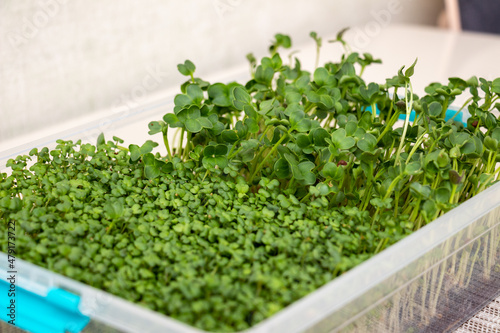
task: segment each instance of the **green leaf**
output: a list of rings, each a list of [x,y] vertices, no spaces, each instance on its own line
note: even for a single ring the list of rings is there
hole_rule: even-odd
[[[382,199],[378,198],[374,198],[370,200],[370,202],[374,207],[382,209],[391,209],[392,207],[392,203],[393,199],[392,198]]]
[[[369,83],[368,87],[364,86],[364,85],[359,87],[359,92],[362,98],[367,102],[371,104],[375,102],[378,93],[380,89],[379,85],[375,83]]]
[[[328,72],[324,67],[319,67],[315,70],[314,75],[314,81],[318,86],[322,86],[327,84],[330,75]]]
[[[285,92],[285,99],[288,104],[294,103],[298,103],[302,100],[302,96],[300,93],[293,91],[289,91]]]
[[[298,134],[296,137],[296,141],[297,145],[301,148],[305,148],[309,146],[311,143],[311,142],[308,135],[302,134]]]
[[[208,145],[210,146],[206,146],[203,151],[203,156],[208,157],[215,157],[215,146],[213,145]]]
[[[356,131],[358,127],[357,126],[357,122],[353,121],[348,121],[345,126],[346,137],[347,136],[353,136]]]
[[[245,113],[249,118],[253,119],[257,118],[258,113],[257,112],[253,106],[249,105],[245,105],[243,108],[243,109]]]
[[[364,129],[367,131],[371,129],[373,125],[372,120],[372,114],[369,112],[367,111],[363,113],[360,120],[359,119],[358,125],[359,127]]]
[[[164,115],[163,119],[169,126],[173,128],[178,127],[182,127],[183,125],[182,123],[175,114],[170,113]]]
[[[491,131],[491,138],[497,140],[497,142],[500,142],[500,126],[499,128],[495,128],[495,129]]]
[[[496,79],[492,81],[492,92],[497,94],[500,95],[500,78],[496,78]]]
[[[441,187],[436,190],[436,193],[435,197],[437,202],[442,203],[448,203],[451,196],[451,192],[448,188],[444,187]]]
[[[445,168],[449,165],[450,161],[449,155],[447,154],[445,150],[441,150],[436,159],[436,161],[437,165],[441,168]]]
[[[458,172],[454,170],[450,170],[449,172],[449,176],[451,183],[457,185],[461,183],[463,178],[463,176],[460,176]]]
[[[321,172],[322,176],[328,179],[332,179],[336,181],[339,181],[343,179],[345,174],[344,170],[342,167],[338,167],[335,163],[331,162],[327,162],[323,168]]]
[[[311,171],[315,166],[314,162],[309,161],[305,161],[298,164],[298,173],[294,175],[297,180],[299,180],[300,183],[304,185],[313,185],[316,181],[316,176]]]
[[[98,146],[106,144],[105,138],[103,133],[100,133],[97,139],[97,143],[96,146]]]
[[[191,84],[187,86],[186,94],[191,98],[193,104],[200,105],[204,97],[203,94],[203,90],[199,87],[200,86],[195,84]]]
[[[294,129],[298,132],[302,133],[307,132],[312,128],[312,122],[310,119],[306,118],[304,118],[297,123]]]
[[[357,142],[357,147],[360,149],[365,152],[373,152],[375,149],[377,145],[377,141],[376,137],[369,133],[365,133],[365,134],[362,139]]]
[[[471,136],[467,133],[463,132],[453,132],[455,133],[451,133],[449,137],[450,143],[454,146],[456,146],[461,147],[470,137]]]
[[[425,220],[429,222],[429,221],[433,219],[437,212],[438,207],[437,209],[436,203],[432,200],[426,200],[422,206],[422,214]]]
[[[241,86],[238,86],[233,89],[233,94],[234,98],[233,103],[234,107],[239,110],[244,110],[245,106],[250,105],[251,100],[251,96],[250,95],[245,88]]]
[[[277,54],[274,54],[271,60],[272,60],[272,67],[273,67],[275,71],[279,71],[282,65],[282,60],[279,54],[280,53],[275,53]]]
[[[359,77],[354,75],[343,75],[340,79],[338,83],[339,86],[346,86],[350,84],[359,85],[361,84],[361,81]]]
[[[145,165],[149,165],[154,166],[155,164],[156,159],[152,153],[145,153],[143,157],[143,162]]]
[[[184,94],[179,94],[174,97],[174,102],[175,106],[177,106],[183,108],[183,107],[191,105],[193,103],[192,99],[188,96]]]
[[[431,195],[432,194],[432,190],[429,185],[423,185],[417,182],[413,182],[410,186],[410,191],[418,198],[428,199]]]
[[[297,109],[298,110],[291,111],[291,113],[289,115],[289,120],[292,128],[296,128],[297,127],[299,122],[304,119],[305,115],[304,111]]]
[[[217,156],[219,156],[226,155],[228,152],[228,146],[223,144],[219,144],[215,146],[214,154]]]
[[[178,64],[177,66],[178,70],[182,75],[189,76],[190,74],[188,70],[184,64]]]
[[[161,173],[159,168],[155,165],[146,165],[144,168],[144,174],[146,178],[150,179],[154,179],[160,176]]]
[[[239,138],[244,139],[248,133],[248,127],[241,121],[237,121],[237,122],[234,127],[235,127],[237,134]]]
[[[291,172],[289,164],[286,159],[282,158],[279,158],[274,165],[274,171],[276,172],[276,176],[280,179],[285,179],[289,177]]]
[[[241,143],[241,147],[244,149],[248,149],[252,150],[256,149],[259,145],[259,141],[255,139],[248,139],[250,140],[246,140]]]
[[[120,144],[124,143],[124,140],[116,136],[113,136],[112,139],[116,142],[120,143]]]
[[[248,129],[248,132],[253,133],[258,133],[259,129],[259,125],[258,125],[257,121],[251,118],[246,118],[244,122]]]
[[[193,105],[201,106],[201,103],[204,97],[203,95],[203,91],[199,85],[195,84],[189,84],[186,89],[186,94],[179,94],[175,96],[174,101],[175,106],[181,109]]]
[[[132,161],[136,161],[140,159],[141,158],[141,154],[140,147],[134,144],[130,144],[129,147],[130,157]]]
[[[414,68],[418,60],[418,58],[416,58],[414,62],[405,72],[405,77],[409,78],[410,77],[414,74]]]
[[[318,191],[321,196],[325,196],[329,194],[331,192],[331,188],[327,185],[323,183],[320,183],[316,185],[316,187]]]
[[[333,109],[335,104],[331,96],[327,95],[320,95],[319,98],[319,103],[318,103],[321,109],[329,110]]]
[[[452,158],[456,158],[454,159],[460,158],[461,154],[460,149],[458,146],[455,146],[450,149],[450,157]]]
[[[185,63],[184,64],[188,70],[189,71],[192,73],[194,73],[196,68],[194,64],[194,63],[189,60],[185,60]]]
[[[483,144],[479,138],[475,136],[473,136],[462,146],[461,151],[463,155],[464,153],[467,157],[474,158],[478,158],[482,156],[483,152]]]
[[[300,90],[298,91],[303,91],[307,89],[309,85],[310,81],[310,79],[308,75],[302,75],[296,80],[295,85],[296,88]]]
[[[330,135],[326,129],[320,127],[315,129],[311,131],[313,140],[315,146],[320,147],[328,147],[328,142],[327,144],[326,139],[330,138]]]
[[[192,133],[196,133],[200,131],[201,131],[202,127],[198,120],[199,119],[187,119],[184,123],[186,130]]]
[[[123,202],[117,200],[115,201],[105,203],[103,207],[104,211],[110,219],[117,219],[121,217],[123,215],[124,209]]]
[[[232,144],[238,141],[239,139],[237,133],[233,130],[225,130],[221,133],[221,137],[224,142],[230,143]]]
[[[171,162],[167,162],[156,159],[155,162],[156,166],[159,168],[162,173],[170,173],[174,171],[173,163]]]
[[[196,120],[199,122],[199,123],[203,128],[212,129],[214,125],[212,123],[207,117],[201,117]]]
[[[342,29],[337,33],[336,38],[337,41],[341,41],[343,40],[343,36],[345,33],[346,32],[351,28],[347,27]]]
[[[213,101],[215,105],[223,107],[227,107],[232,106],[232,100],[228,86],[222,83],[216,83],[214,84],[209,86],[207,90],[209,96]]]
[[[140,151],[141,155],[143,155],[147,153],[150,153],[154,148],[158,146],[158,143],[155,142],[150,140],[148,140],[141,146]]]
[[[278,47],[289,48],[291,47],[291,38],[287,35],[282,34],[278,33],[279,34],[275,34],[275,41],[271,47],[271,52],[275,51]]]
[[[177,67],[179,71],[182,75],[189,76],[193,74],[194,73],[196,68],[194,64],[189,60],[185,60],[184,64],[178,64]]]
[[[180,110],[177,114],[177,118],[182,122],[185,123],[185,121],[189,119],[194,119],[192,120],[198,119],[201,115],[200,109],[199,108],[195,106],[191,106],[191,107]]]
[[[217,156],[213,157],[204,157],[202,161],[204,167],[208,169],[216,168],[223,169],[228,166],[228,160],[226,156]]]
[[[422,172],[421,163],[417,161],[413,162],[412,162],[406,165],[405,170],[405,174],[410,175],[417,175],[421,173]]]
[[[442,105],[438,102],[432,102],[428,107],[429,116],[438,117],[441,115],[442,111]]]
[[[255,77],[255,81],[259,83],[263,84],[269,87],[271,84],[274,75],[274,71],[272,67],[264,67],[260,65],[256,68]]]

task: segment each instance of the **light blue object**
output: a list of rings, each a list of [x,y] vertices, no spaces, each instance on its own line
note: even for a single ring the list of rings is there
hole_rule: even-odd
[[[460,112],[455,116],[457,112],[457,110],[453,110],[449,109],[446,112],[445,117],[445,121],[447,121],[453,117],[455,115],[454,120],[457,121],[461,122],[465,126],[467,126],[466,122],[463,121],[463,114],[464,113]],[[416,112],[413,109],[410,114],[410,118],[409,119],[410,121],[414,121]],[[398,116],[400,120],[405,120],[406,118],[406,114],[402,114]],[[366,111],[370,111],[370,113],[372,109],[369,105],[366,109]],[[376,113],[379,114],[379,110],[377,106]]]
[[[5,278],[0,281],[0,302],[1,306],[0,315],[0,319],[6,322],[10,320],[8,307],[11,303],[11,299],[15,299],[15,326],[26,331],[34,333],[77,333],[82,331],[89,322],[90,318],[81,314],[78,308],[80,297],[61,289],[57,288],[51,289],[45,297],[26,290],[16,285],[15,288],[15,297],[9,297],[9,293],[10,283]]]

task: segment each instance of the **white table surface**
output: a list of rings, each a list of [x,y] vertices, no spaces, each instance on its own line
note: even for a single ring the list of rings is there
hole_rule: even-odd
[[[375,58],[382,59],[383,63],[367,67],[363,75],[364,81],[383,83],[386,78],[396,75],[402,65],[410,66],[418,56],[418,61],[412,81],[415,93],[422,94],[426,85],[435,81],[446,83],[448,77],[458,76],[467,79],[474,75],[491,80],[500,76],[500,36],[474,33],[455,33],[440,29],[420,26],[391,25],[379,31],[376,35],[362,27],[355,27],[346,33],[345,38],[350,44],[354,52],[370,52]],[[33,146],[50,146],[57,138],[81,138],[92,143],[101,131],[108,137],[115,135],[125,139],[125,144],[135,143],[140,144],[149,139],[161,142],[161,137],[152,137],[147,134],[147,123],[152,120],[160,120],[165,113],[171,112],[173,96],[180,91],[178,87],[173,87],[167,91],[151,96],[148,102],[136,108],[125,106],[119,110],[103,110],[96,115],[80,118],[31,133],[21,133],[7,141],[0,142],[0,170],[4,170],[6,159],[15,157],[17,153],[26,153]],[[214,73],[210,76],[205,78],[211,82],[220,81],[225,82],[235,80],[245,83],[249,78],[247,59],[242,59],[241,65],[223,72]],[[328,36],[323,36],[323,45],[320,63],[339,60],[342,50],[340,44],[331,44],[326,41],[335,38],[337,31]],[[314,70],[315,46],[312,41],[307,44],[293,47],[291,51],[300,50],[296,55],[301,61],[304,69]],[[126,119],[118,122],[114,121],[119,118]],[[284,56],[291,52],[285,49]]]

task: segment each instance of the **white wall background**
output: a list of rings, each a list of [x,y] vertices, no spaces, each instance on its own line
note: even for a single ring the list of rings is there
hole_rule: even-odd
[[[250,52],[263,55],[275,33],[279,32],[291,35],[295,45],[308,40],[310,31],[314,30],[323,35],[330,34],[348,26],[362,27],[366,33],[376,33],[378,27],[400,22],[434,25],[442,5],[440,0],[273,0],[188,0],[180,1],[158,0],[102,0],[98,1],[72,0],[0,0],[0,142],[70,119],[118,107],[127,102],[139,103],[148,96],[179,85],[185,79],[177,72],[176,65],[189,57],[197,66],[197,73],[201,76],[246,62],[245,55]]]

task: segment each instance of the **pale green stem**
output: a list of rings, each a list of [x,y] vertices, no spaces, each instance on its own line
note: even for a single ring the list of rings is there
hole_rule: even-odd
[[[405,86],[405,91],[406,113],[406,117],[403,129],[403,131],[399,147],[397,151],[396,156],[395,165],[398,165],[401,151],[404,145],[406,134],[413,103],[413,92],[411,82],[408,82]],[[408,102],[408,86],[410,89],[410,99]]]

